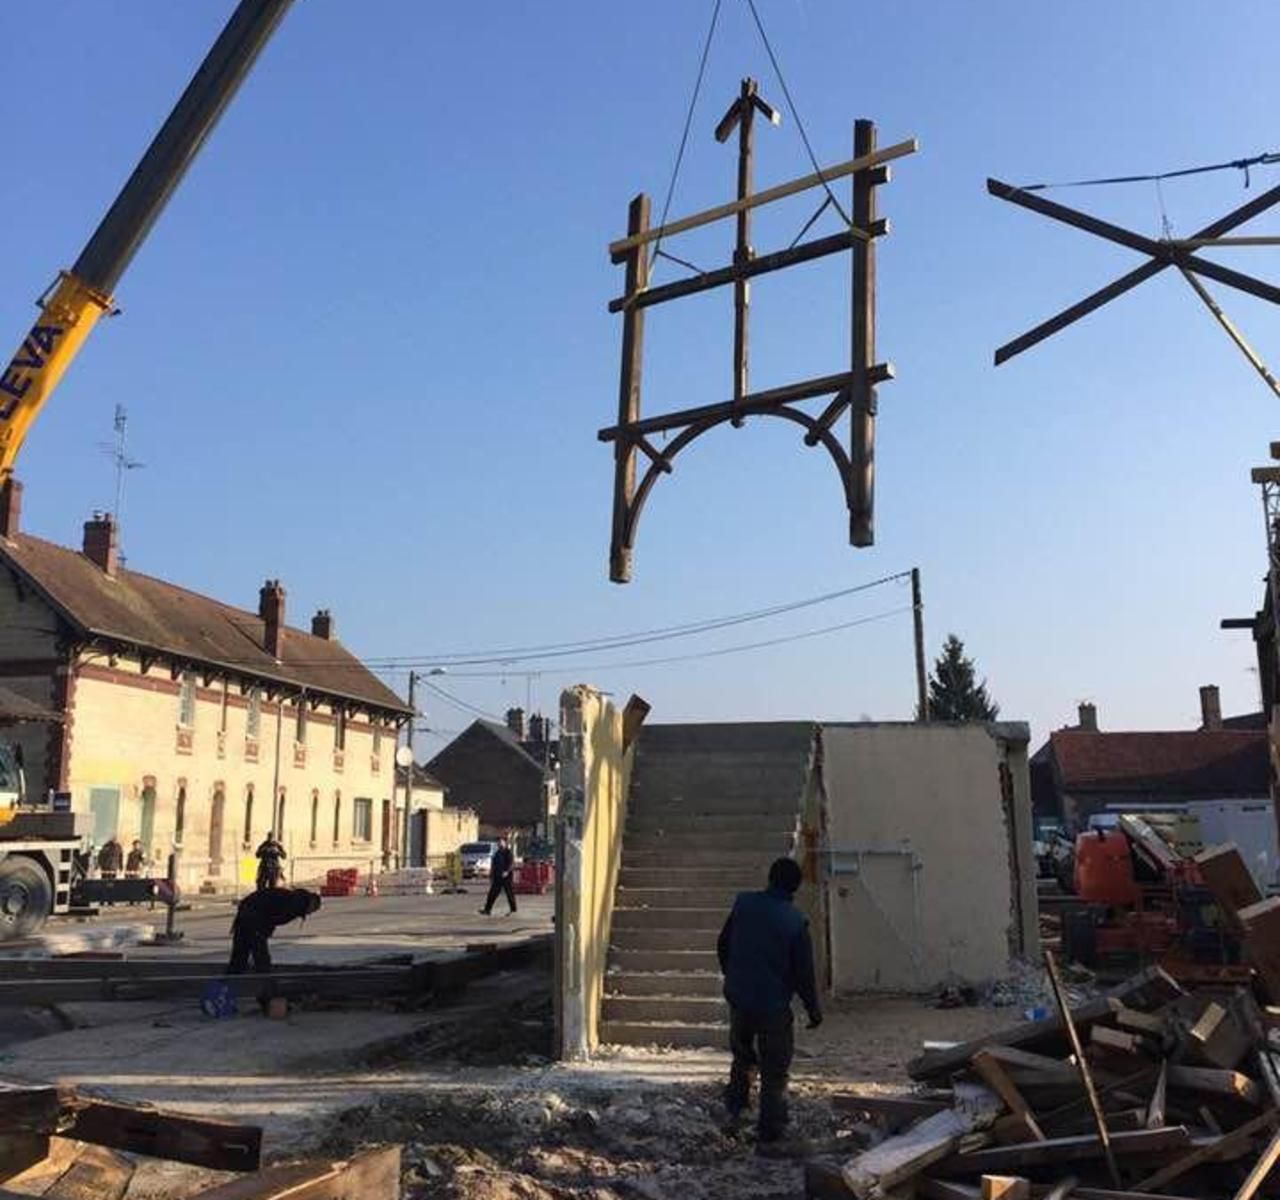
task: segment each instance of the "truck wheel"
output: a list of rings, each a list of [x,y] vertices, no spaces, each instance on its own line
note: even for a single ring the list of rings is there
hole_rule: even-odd
[[[52,889],[47,875],[36,863],[19,856],[10,856],[0,861],[0,939],[29,937],[39,931],[43,926],[52,908]]]

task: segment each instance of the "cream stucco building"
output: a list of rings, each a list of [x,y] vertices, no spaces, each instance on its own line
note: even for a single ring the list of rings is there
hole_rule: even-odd
[[[331,614],[318,611],[308,632],[285,623],[285,591],[276,580],[262,586],[256,611],[241,609],[120,566],[112,517],[98,517],[86,524],[80,552],[19,532],[20,487],[0,491],[0,672],[11,689],[64,717],[60,725],[28,726],[15,736],[23,745],[30,793],[67,792],[96,846],[115,834],[126,847],[137,838],[157,864],[177,847],[185,886],[230,884],[249,870],[255,846],[272,829],[286,845],[295,881],[317,878],[332,866],[390,866],[400,857],[394,759],[398,732],[410,709],[337,641]]]

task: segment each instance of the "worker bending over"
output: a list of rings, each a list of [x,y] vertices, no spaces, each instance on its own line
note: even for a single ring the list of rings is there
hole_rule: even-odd
[[[724,992],[730,1008],[730,1043],[733,1059],[724,1103],[735,1120],[749,1105],[753,1074],[758,1065],[760,1074],[759,1142],[778,1141],[788,1122],[786,1091],[794,1047],[792,1000],[797,994],[807,1010],[810,1030],[823,1021],[815,983],[813,953],[807,918],[791,902],[803,878],[798,863],[782,857],[770,865],[767,890],[739,894],[718,938],[718,956],[724,980]]]
[[[252,959],[254,972],[262,974],[271,970],[269,940],[276,928],[297,919],[303,920],[321,907],[321,897],[316,893],[303,889],[270,888],[251,893],[239,902],[232,928],[232,948],[227,974],[243,974]]]

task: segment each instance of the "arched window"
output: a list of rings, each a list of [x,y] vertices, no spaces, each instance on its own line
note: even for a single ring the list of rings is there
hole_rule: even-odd
[[[216,781],[212,795],[209,831],[209,842],[210,876],[219,875],[223,861],[223,851],[225,808],[225,784]]]
[[[286,796],[286,788],[280,788],[277,803],[274,828],[278,839],[285,842]]]
[[[187,794],[186,780],[179,780],[175,805],[175,817],[174,840],[175,846],[182,846],[185,823],[185,813]]]
[[[254,797],[254,785],[249,783],[246,788],[244,810],[242,846],[249,847],[252,843],[252,828]]]
[[[339,789],[334,795],[333,832],[333,843],[336,848],[340,842],[341,824],[341,793]]]
[[[318,821],[320,801],[320,793],[318,789],[312,791],[311,802],[310,831],[309,841],[312,847],[316,847],[318,836]]]

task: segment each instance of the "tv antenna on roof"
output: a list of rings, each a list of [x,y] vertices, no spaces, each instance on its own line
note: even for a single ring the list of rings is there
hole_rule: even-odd
[[[118,527],[121,523],[124,492],[125,473],[145,467],[144,463],[129,457],[126,451],[127,425],[128,421],[127,411],[123,405],[115,404],[113,421],[114,437],[113,441],[99,443],[100,448],[115,465],[115,490],[113,511]]]

